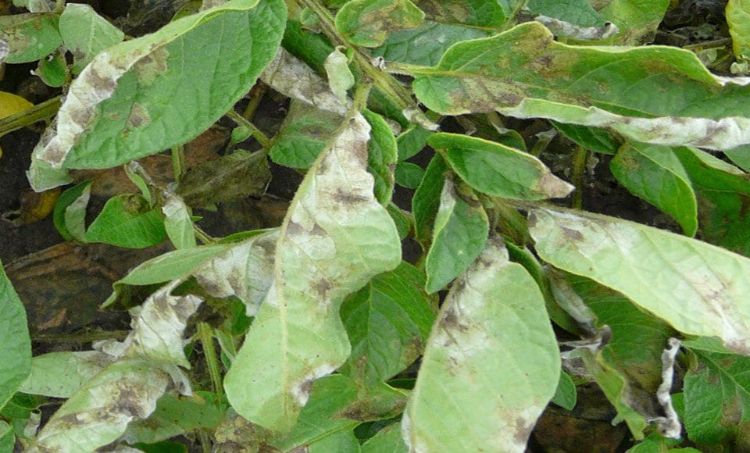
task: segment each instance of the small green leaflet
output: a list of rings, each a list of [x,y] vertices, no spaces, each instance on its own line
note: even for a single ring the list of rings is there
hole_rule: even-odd
[[[485,248],[489,230],[489,221],[486,213],[481,203],[470,190],[462,190],[458,187],[448,178],[444,183],[438,211],[433,228],[433,238],[425,263],[425,268],[427,275],[426,289],[428,293],[434,293],[442,289],[468,268]]]
[[[573,186],[553,175],[541,161],[529,154],[498,143],[459,134],[437,133],[428,138],[428,143],[439,152],[454,171],[470,186],[477,191],[490,195],[506,198],[524,200],[539,200],[549,198],[561,198],[566,196],[573,190]]]
[[[110,198],[105,205],[102,211],[92,223],[86,232],[84,238],[86,242],[105,243],[126,248],[146,248],[163,242],[167,238],[162,214],[158,208],[150,208],[140,195],[123,194]]]
[[[276,431],[289,431],[308,399],[311,385],[315,380],[332,372],[346,361],[351,348],[338,313],[339,306],[347,295],[357,290],[377,274],[394,268],[399,264],[401,253],[398,232],[386,209],[378,203],[373,194],[374,179],[367,171],[367,145],[371,128],[363,116],[355,114],[328,149],[322,153],[301,184],[285,218],[277,245],[273,283],[224,382],[228,399],[238,413],[254,423]]]
[[[0,351],[0,410],[7,403],[30,373],[31,367],[31,341],[29,335],[25,309],[0,263],[0,343],[2,347]]]
[[[543,296],[532,278],[521,265],[509,261],[506,249],[498,239],[492,238],[476,262],[453,286],[444,302],[438,322],[434,325],[402,423],[402,430],[410,451],[433,452],[456,451],[496,451],[499,447],[508,452],[523,452],[533,425],[557,390],[560,373],[560,360],[557,343],[545,309]]]
[[[519,118],[545,118],[568,123],[609,128],[642,142],[658,144],[691,145],[713,149],[731,148],[750,142],[750,104],[736,101],[750,96],[747,80],[716,77],[709,72],[692,52],[675,48],[655,46],[632,48],[615,48],[575,46],[555,42],[551,33],[539,23],[529,21],[491,38],[473,40],[456,44],[447,51],[437,66],[429,68],[414,67],[409,70],[416,77],[413,86],[417,98],[433,111],[448,115],[494,111]],[[630,89],[638,83],[638,91]]]
[[[702,242],[642,225],[596,214],[564,212],[547,209],[533,209],[529,216],[530,233],[535,241],[535,248],[542,259],[560,269],[592,279],[621,293],[637,305],[669,323],[678,331],[692,335],[720,337],[729,349],[750,356],[750,302],[747,297],[750,292],[750,282],[741,276],[750,272],[750,259]]]
[[[561,370],[560,377],[555,394],[551,400],[551,402],[567,410],[573,410],[577,401],[577,392],[575,384],[569,374]]]
[[[7,48],[7,55],[0,57],[0,63],[26,63],[42,59],[57,49],[62,41],[58,28],[58,18],[57,14],[42,13],[40,14],[21,14],[0,16],[0,40]]]
[[[408,453],[408,449],[403,440],[399,423],[393,423],[377,432],[374,436],[366,441],[361,447],[361,453]]]
[[[95,12],[91,6],[85,4],[71,3],[66,5],[65,9],[60,17],[59,24],[60,33],[62,37],[64,47],[73,54],[74,62],[72,69],[74,74],[79,74],[88,63],[101,51],[124,40],[124,33]]]
[[[251,86],[276,53],[282,37],[286,15],[285,3],[280,0],[233,0],[220,6],[174,21],[153,34],[118,44],[97,55],[73,83],[58,114],[56,125],[51,128],[35,150],[30,176],[35,189],[48,188],[57,184],[50,175],[38,174],[45,169],[58,175],[71,168],[107,168],[158,152],[177,144],[186,142],[218,120]],[[226,30],[232,30],[232,39],[219,39]]]

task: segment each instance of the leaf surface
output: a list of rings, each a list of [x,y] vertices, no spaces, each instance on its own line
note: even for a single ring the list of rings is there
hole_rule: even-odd
[[[21,14],[0,16],[0,47],[7,47],[7,53],[4,58],[0,58],[0,63],[26,63],[42,59],[51,53],[60,45],[62,40],[58,28],[58,16],[54,14],[43,13],[41,14]]]
[[[357,290],[374,276],[397,266],[401,255],[398,233],[386,209],[378,203],[373,194],[374,179],[367,171],[367,148],[370,126],[361,115],[355,114],[328,149],[320,156],[301,184],[285,218],[277,245],[273,282],[239,353],[225,379],[225,387],[230,403],[243,417],[268,429],[286,432],[290,429],[308,398],[311,384],[319,377],[327,375],[345,362],[350,352],[350,344],[338,314],[339,305],[347,295]]]
[[[71,3],[66,5],[65,9],[60,17],[59,28],[65,48],[73,54],[74,62],[72,69],[75,74],[80,73],[87,64],[101,51],[124,40],[124,33],[95,12],[91,6],[84,4]]]
[[[423,22],[425,14],[409,0],[352,0],[345,4],[336,15],[335,23],[338,31],[353,45],[367,47],[376,47],[382,44],[390,32],[419,26]]]
[[[743,61],[750,60],[750,2],[747,0],[729,0],[726,7],[726,18],[733,44],[733,51],[738,60]]]
[[[750,142],[750,104],[739,100],[750,97],[750,87],[745,79],[728,79],[713,76],[691,51],[675,48],[655,46],[631,48],[573,46],[554,41],[551,33],[539,23],[528,22],[493,37],[458,43],[448,50],[436,67],[410,69],[416,77],[413,86],[417,98],[433,111],[449,115],[494,111],[519,118],[546,118],[566,123],[609,128],[642,142],[660,144],[691,145],[714,149],[730,148]]]
[[[110,198],[105,205],[101,212],[88,228],[84,237],[87,242],[105,243],[127,248],[146,248],[163,242],[167,238],[162,214],[158,208],[148,208],[140,195],[123,194]]]
[[[432,332],[402,423],[404,438],[412,451],[492,451],[501,446],[504,451],[525,451],[528,437],[537,419],[555,393],[560,374],[560,359],[556,341],[544,305],[543,297],[531,276],[518,264],[509,262],[505,247],[495,239],[491,239],[486,248],[474,264],[451,289]]]
[[[750,303],[746,296],[750,291],[750,283],[741,276],[750,272],[750,259],[699,241],[638,224],[598,215],[555,211],[547,209],[531,210],[529,222],[531,234],[536,243],[536,250],[545,261],[565,271],[590,278],[623,294],[637,305],[669,323],[677,330],[687,334],[705,336],[718,336],[731,350],[750,355]]]
[[[29,335],[25,309],[0,263],[0,343],[2,347],[0,351],[0,410],[9,401],[30,373],[31,367],[31,341]]]

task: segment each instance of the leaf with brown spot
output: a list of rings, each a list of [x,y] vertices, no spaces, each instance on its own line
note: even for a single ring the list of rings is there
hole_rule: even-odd
[[[431,452],[456,451],[493,451],[524,452],[531,429],[556,391],[560,370],[560,360],[557,343],[546,311],[543,297],[534,280],[521,265],[509,261],[506,249],[499,239],[491,238],[479,259],[459,280],[464,285],[454,285],[444,302],[438,322],[434,325],[402,423],[402,432],[410,451]]]

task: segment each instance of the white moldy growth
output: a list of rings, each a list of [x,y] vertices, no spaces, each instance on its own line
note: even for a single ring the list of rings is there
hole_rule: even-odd
[[[0,39],[0,64],[4,62],[5,58],[9,55],[9,47],[8,43],[4,40]]]
[[[347,99],[347,103],[342,103],[331,90],[327,82],[316,74],[303,62],[292,55],[282,48],[280,48],[274,59],[266,68],[260,77],[262,81],[270,86],[275,90],[289,97],[295,98],[324,110],[344,116],[350,107],[352,102]]]
[[[80,137],[89,127],[95,118],[95,111],[98,105],[103,101],[110,98],[114,94],[119,78],[127,71],[127,67],[119,67],[112,61],[111,56],[108,52],[103,52],[96,57],[73,82],[58,113],[56,121],[56,131],[45,141],[41,141],[34,150],[34,154],[40,159],[48,163],[54,168],[60,168],[70,151],[78,141]]]
[[[666,417],[659,417],[653,420],[657,424],[662,435],[667,438],[680,439],[681,427],[678,415],[674,409],[670,392],[673,384],[674,370],[676,357],[680,349],[681,341],[675,338],[670,338],[667,347],[663,352],[661,357],[662,361],[662,382],[657,391],[657,398],[665,413]]]
[[[551,17],[539,15],[534,20],[544,25],[557,36],[569,37],[582,40],[590,40],[605,39],[613,36],[619,33],[619,29],[614,23],[606,22],[602,27],[583,27]]]
[[[291,392],[294,399],[301,407],[305,406],[312,390],[312,385],[316,380],[333,372],[337,367],[331,364],[324,363],[312,370],[302,378],[302,380],[292,385]]]

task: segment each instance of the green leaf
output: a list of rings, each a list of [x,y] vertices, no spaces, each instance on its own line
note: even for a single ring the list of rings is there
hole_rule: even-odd
[[[677,221],[686,235],[694,236],[698,227],[697,201],[688,176],[678,157],[667,147],[634,143],[627,143],[621,148],[610,164],[610,169],[619,182],[632,193],[654,205]]]
[[[401,209],[392,202],[387,206],[387,209],[396,226],[398,230],[400,239],[403,240],[407,237],[412,227],[413,219],[411,215],[407,212]]]
[[[365,47],[376,47],[382,44],[390,32],[416,27],[422,24],[425,14],[409,0],[352,0],[345,4],[336,15],[335,22],[338,32],[353,45]]]
[[[402,437],[400,424],[394,423],[382,429],[364,443],[361,448],[361,453],[406,453],[409,451]]]
[[[113,362],[114,358],[108,354],[98,351],[63,351],[44,354],[33,358],[31,364],[31,373],[19,389],[23,392],[34,395],[39,395],[58,398],[69,398],[79,390],[100,371]]]
[[[542,162],[530,154],[490,141],[458,134],[436,133],[429,138],[428,143],[439,152],[454,171],[469,185],[474,189],[485,194],[507,198],[525,200],[538,200],[548,198],[561,198],[566,196],[573,190],[573,186],[553,175]]]
[[[750,2],[747,0],[729,0],[726,7],[726,18],[733,44],[733,50],[737,60],[742,61],[750,60]]]
[[[569,374],[561,370],[560,377],[555,394],[551,400],[551,402],[567,410],[573,410],[577,402],[577,393],[575,384]]]
[[[354,76],[348,66],[348,57],[337,48],[325,59],[324,66],[328,78],[330,89],[342,103],[346,101],[347,95],[347,91],[354,86],[355,82]]]
[[[411,189],[416,189],[420,184],[425,172],[423,168],[416,164],[409,162],[401,162],[397,164],[395,172],[396,183],[403,187]]]
[[[531,210],[529,221],[530,231],[535,241],[537,252],[543,260],[563,270],[592,279],[621,293],[637,305],[670,323],[676,330],[687,334],[703,336],[716,336],[722,339],[727,347],[741,353],[750,354],[750,307],[746,295],[750,293],[748,283],[738,276],[750,271],[750,259],[693,239],[634,223],[592,214],[562,212],[545,209]]]
[[[306,169],[310,167],[341,124],[343,120],[342,116],[336,113],[320,109],[305,102],[293,99],[290,104],[290,108],[278,134],[274,139],[269,154],[271,158],[275,163],[293,168]]]
[[[402,423],[402,431],[411,451],[492,451],[501,446],[504,451],[525,451],[528,437],[536,421],[554,394],[559,381],[560,359],[556,340],[545,309],[543,297],[531,276],[519,265],[508,261],[507,252],[497,239],[491,239],[482,255],[463,277],[454,284],[443,305],[439,319],[433,329]]]
[[[745,432],[750,426],[750,358],[738,356],[727,351],[715,352],[715,347],[707,348],[699,343],[686,342],[686,346],[692,351],[696,359],[691,365],[685,377],[684,388],[685,408],[684,423],[689,437],[692,441],[704,444],[715,444],[721,442],[728,436]]]
[[[595,128],[555,122],[553,120],[552,125],[567,138],[586,149],[599,153],[615,155],[620,145],[610,133],[605,129]]]
[[[382,57],[387,61],[391,61],[428,66],[437,64],[445,52],[455,43],[468,40],[487,37],[489,33],[480,29],[454,24],[448,24],[426,21],[423,25],[410,29],[397,31],[390,33],[382,45],[372,50],[372,55]]]
[[[86,242],[104,243],[126,248],[146,248],[163,242],[166,238],[162,214],[158,208],[149,208],[146,203],[140,195],[124,194],[110,198],[100,213],[86,231],[85,238]]]
[[[197,244],[191,216],[190,209],[180,197],[169,194],[166,198],[162,211],[164,215],[164,228],[167,235],[176,249],[180,249],[196,247]]]
[[[375,196],[380,203],[385,206],[389,203],[392,197],[395,182],[394,167],[396,164],[398,156],[398,152],[396,139],[391,128],[382,116],[366,109],[363,114],[371,127],[371,137],[368,143],[368,171],[375,177]]]
[[[653,41],[657,29],[670,5],[670,0],[613,0],[606,3],[598,12],[606,21],[616,24],[620,32],[606,42],[629,45],[635,45]]]
[[[54,54],[39,61],[39,64],[34,74],[38,76],[48,87],[59,88],[65,84],[67,76],[67,66],[64,54],[61,52],[55,52]]]
[[[85,219],[86,209],[89,199],[91,182],[87,181],[65,190],[58,199],[53,210],[53,221],[55,226],[62,237],[66,240],[76,239],[82,241],[85,234]]]
[[[0,452],[13,452],[15,443],[15,437],[13,429],[7,422],[0,420]]]
[[[341,317],[347,331],[352,348],[351,356],[341,371],[371,387],[389,379],[405,369],[420,356],[436,316],[435,303],[424,291],[424,274],[403,261],[395,270],[381,274],[372,279],[366,286],[346,299],[341,308]]]
[[[477,0],[417,0],[416,4],[425,12],[428,18],[437,22],[452,24],[461,24],[479,28],[498,29],[506,23],[519,2],[512,0],[491,1]]]
[[[687,50],[665,47],[616,48],[575,46],[555,42],[551,33],[539,23],[529,21],[491,38],[479,39],[456,44],[447,51],[437,66],[429,68],[410,68],[415,77],[413,87],[417,98],[433,111],[449,115],[497,111],[502,114],[520,118],[547,118],[566,123],[609,128],[638,141],[657,144],[692,145],[714,149],[730,148],[750,142],[750,104],[737,101],[750,96],[750,86],[742,79],[727,79],[714,76],[701,63],[694,53]]]
[[[0,16],[0,43],[5,43],[8,49],[8,53],[4,59],[0,58],[0,62],[11,63],[25,63],[39,60],[50,54],[61,45],[62,39],[58,30],[58,16],[54,14],[21,14]]]
[[[280,0],[233,0],[222,5],[172,22],[155,33],[116,45],[99,54],[72,84],[57,117],[57,123],[34,150],[34,162],[47,162],[54,168],[107,168],[149,155],[190,140],[217,120],[250,89],[263,69],[274,57],[281,41],[286,15],[284,2]],[[222,38],[227,30],[232,30],[231,40]]]
[[[0,351],[0,410],[7,403],[30,373],[31,365],[31,341],[29,335],[25,309],[0,263],[0,343],[2,347]]]
[[[750,201],[750,181],[746,173],[710,154],[691,148],[682,147],[674,149],[689,177],[697,196],[702,238],[707,241],[750,257],[750,215],[746,207]]]
[[[317,378],[327,375],[345,362],[350,352],[350,344],[338,313],[339,306],[346,296],[362,287],[371,277],[398,266],[401,255],[398,233],[387,211],[373,196],[374,178],[366,171],[370,126],[362,115],[354,115],[347,126],[310,169],[297,192],[282,225],[281,235],[277,243],[273,283],[224,382],[228,399],[238,413],[254,423],[272,430],[287,431],[294,425],[300,410],[307,402],[310,386]]]
[[[429,243],[432,237],[433,226],[439,206],[447,169],[444,159],[437,154],[431,160],[426,170],[421,183],[415,192],[412,202],[412,210],[415,220],[415,238],[423,244]]]
[[[428,139],[432,132],[417,125],[413,125],[403,132],[397,137],[398,155],[398,161],[401,162],[410,158],[422,151],[426,145]]]
[[[442,289],[457,277],[468,269],[485,247],[489,231],[489,221],[486,213],[480,201],[470,190],[462,190],[460,186],[456,187],[449,177],[444,183],[440,201],[440,205],[435,220],[432,243],[426,258],[425,267],[427,278],[425,287],[428,293],[434,293]]]
[[[62,37],[64,47],[73,54],[74,62],[72,69],[74,74],[79,74],[88,63],[101,51],[120,42],[124,39],[124,33],[95,12],[91,6],[84,4],[71,3],[66,5],[59,21],[59,30]]]

